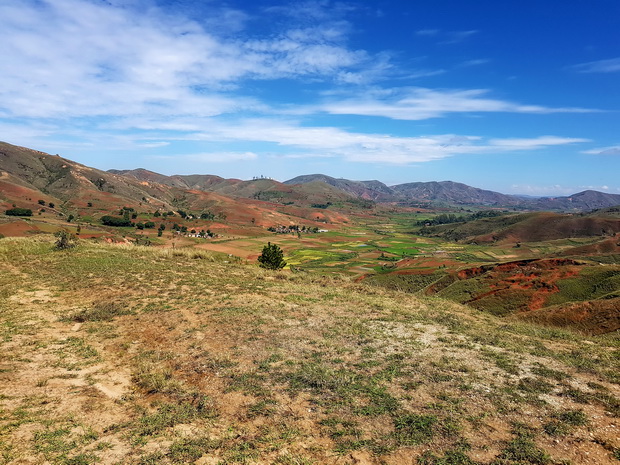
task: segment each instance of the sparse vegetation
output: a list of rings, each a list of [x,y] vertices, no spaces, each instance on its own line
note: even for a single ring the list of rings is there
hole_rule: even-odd
[[[2,239],[0,249],[0,277],[0,342],[4,359],[0,374],[9,396],[0,397],[0,456],[16,461],[31,458],[52,463],[190,463],[207,456],[220,463],[316,464],[359,457],[395,465],[403,456],[418,464],[528,464],[577,463],[586,451],[604,464],[613,464],[616,444],[612,429],[598,428],[617,414],[619,387],[607,374],[618,371],[616,335],[594,338],[523,323],[512,322],[437,298],[424,298],[317,273],[274,273],[232,262],[229,257],[189,248],[161,249],[83,241],[73,254],[52,253],[49,236],[24,239]],[[16,273],[29,284],[25,287],[10,276]],[[24,430],[33,432],[23,441]]]

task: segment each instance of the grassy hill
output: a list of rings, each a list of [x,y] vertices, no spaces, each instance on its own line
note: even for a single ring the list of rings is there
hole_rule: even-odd
[[[82,240],[76,249],[55,252],[50,237],[0,239],[0,463],[105,464],[418,464],[614,464],[620,459],[620,384],[619,334],[591,337],[500,318],[441,299],[416,296],[313,273],[270,272],[229,261],[229,257],[190,249],[160,249],[100,244]]]
[[[613,236],[620,231],[620,218],[605,214],[581,215],[562,214],[547,212],[514,214],[457,223],[426,227],[421,230],[422,235],[440,237],[450,240],[480,243],[505,242],[537,242],[568,238]]]

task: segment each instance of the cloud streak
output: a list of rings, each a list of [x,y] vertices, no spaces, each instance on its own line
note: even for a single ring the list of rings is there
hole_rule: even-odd
[[[592,149],[584,151],[580,152],[584,154],[601,155],[620,155],[620,145],[616,146],[612,146]]]
[[[270,143],[280,147],[281,151],[292,151],[296,158],[304,157],[336,157],[355,162],[376,163],[399,165],[432,161],[457,155],[474,154],[495,154],[543,149],[553,146],[564,146],[588,141],[586,139],[546,136],[530,139],[495,139],[485,140],[480,137],[449,134],[412,137],[403,137],[353,132],[331,127],[306,127],[279,120],[244,120],[234,127],[223,125],[212,127],[210,131],[192,134],[187,138],[212,142],[224,142],[247,141]]]
[[[620,72],[620,57],[616,58],[595,61],[579,64],[572,67],[575,70],[582,73],[609,73]]]
[[[526,105],[485,97],[491,92],[485,89],[463,90],[437,90],[425,88],[412,88],[388,93],[382,92],[377,95],[331,102],[322,106],[322,110],[331,114],[377,116],[401,120],[421,120],[440,117],[453,113],[478,113],[501,112],[537,114],[566,113],[584,113],[597,111],[583,108],[556,108],[537,105]]]

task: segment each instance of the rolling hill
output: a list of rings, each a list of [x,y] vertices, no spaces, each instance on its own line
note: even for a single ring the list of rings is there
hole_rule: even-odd
[[[108,170],[112,173],[135,179],[139,181],[154,182],[165,185],[190,190],[198,190],[206,192],[213,192],[233,198],[244,198],[262,200],[286,204],[294,204],[307,207],[313,204],[324,204],[328,202],[334,202],[351,200],[355,196],[336,187],[326,184],[310,184],[290,185],[266,178],[262,178],[245,181],[237,179],[227,179],[212,175],[179,175],[167,176],[143,169],[133,170]]]
[[[482,244],[495,243],[501,243],[536,242],[568,238],[613,236],[620,231],[620,218],[612,216],[563,214],[550,212],[534,212],[519,214],[505,215],[465,222],[423,227],[420,232],[424,236],[441,237],[448,240]]]
[[[293,189],[275,181],[265,180],[250,181],[228,180],[212,176],[169,177],[143,169],[129,172],[118,171],[110,172],[97,170],[61,157],[5,143],[0,143],[0,208],[9,209],[12,205],[33,210],[53,209],[49,213],[87,217],[96,217],[109,214],[125,206],[142,211],[165,211],[188,210],[198,214],[207,211],[226,218],[233,224],[264,226],[295,224],[314,221],[319,217],[321,221],[336,223],[346,219],[341,213],[310,208],[310,202],[317,201],[351,199],[348,195],[336,190],[332,192],[304,192],[305,188]],[[300,200],[298,205],[274,202],[288,196]],[[249,199],[239,196],[225,195],[230,191],[245,194]],[[215,192],[206,190],[209,184],[220,187]]]

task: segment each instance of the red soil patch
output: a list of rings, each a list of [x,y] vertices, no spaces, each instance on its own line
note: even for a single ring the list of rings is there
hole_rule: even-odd
[[[36,190],[9,182],[3,179],[0,179],[0,191],[2,192],[3,196],[11,200],[21,200],[29,203],[29,204],[37,204],[37,200],[41,199],[45,200],[49,197]]]
[[[496,295],[509,299],[512,292],[526,292],[531,296],[526,308],[521,309],[521,311],[534,311],[545,307],[548,296],[559,291],[556,282],[575,276],[579,274],[579,263],[569,259],[531,259],[504,263],[497,265],[485,265],[461,270],[453,275],[455,280],[464,280],[483,276],[490,290],[476,295],[465,303],[472,303]],[[434,289],[428,289],[432,293],[439,291]]]
[[[21,220],[18,220],[10,223],[0,224],[0,233],[7,237],[26,236],[30,232],[39,231],[39,228],[25,221]]]
[[[543,308],[529,312],[519,313],[515,317],[526,321],[555,326],[575,328],[587,334],[593,335],[609,333],[620,329],[620,298],[605,300],[599,300],[566,304],[552,307]]]

